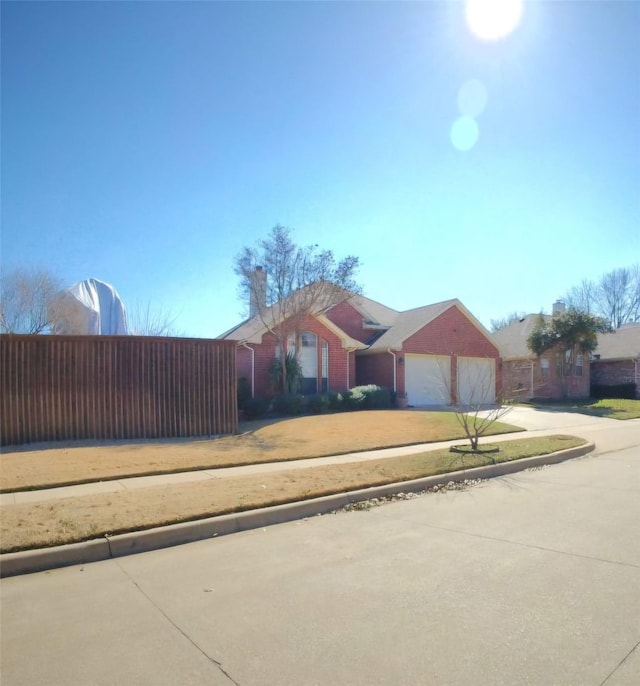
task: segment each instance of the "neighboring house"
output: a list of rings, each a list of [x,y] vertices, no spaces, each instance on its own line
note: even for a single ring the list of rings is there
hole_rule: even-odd
[[[442,405],[460,402],[495,402],[499,372],[499,350],[489,333],[457,299],[400,312],[362,296],[354,296],[318,314],[306,317],[299,326],[302,349],[299,355],[304,377],[302,392],[340,391],[357,385],[376,384],[389,388],[415,406]],[[253,395],[273,395],[268,370],[277,352],[277,341],[257,315],[220,336],[238,341],[237,356],[238,377],[244,377],[250,382]]]
[[[549,399],[574,398],[587,398],[590,394],[590,370],[587,356],[576,353],[573,365],[564,364],[567,357],[566,351],[560,349],[547,351],[539,357],[528,348],[527,341],[539,321],[540,314],[530,314],[491,334],[501,350],[502,361],[503,396],[518,399],[545,398]],[[554,303],[553,314],[558,314],[564,311],[564,303]],[[552,318],[548,315],[543,315],[546,322]]]
[[[640,399],[640,322],[626,324],[612,333],[598,335],[598,346],[591,359],[591,385],[602,385],[606,386],[632,383],[636,383],[636,397]]]

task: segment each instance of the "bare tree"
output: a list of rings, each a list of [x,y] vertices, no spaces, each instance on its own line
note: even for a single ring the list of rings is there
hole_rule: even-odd
[[[240,277],[239,291],[245,302],[251,304],[250,315],[259,317],[266,329],[276,337],[282,369],[282,389],[287,389],[286,370],[287,343],[290,335],[299,336],[301,323],[305,316],[320,314],[335,305],[350,298],[361,290],[353,278],[359,266],[358,257],[348,256],[338,262],[331,251],[318,249],[317,245],[299,246],[292,240],[291,229],[277,224],[267,238],[260,241],[254,247],[245,247],[235,260],[234,271]],[[296,344],[296,351],[300,350],[300,346]]]
[[[506,327],[510,324],[515,321],[520,320],[526,316],[526,313],[522,312],[514,311],[504,317],[497,319],[490,319],[491,332],[494,333],[499,330]]]
[[[458,452],[481,452],[479,441],[499,419],[510,413],[516,400],[496,388],[495,366],[482,363],[466,366],[464,389],[460,387],[461,366],[458,358],[458,387],[455,393],[452,392],[451,378],[446,366],[438,362],[436,366],[438,371],[434,372],[429,382],[438,386],[444,400],[451,399],[451,407],[455,415],[456,420],[463,430],[469,442],[470,450],[460,448]]]
[[[162,306],[154,309],[149,301],[145,304],[137,302],[133,308],[128,311],[127,316],[129,329],[132,335],[163,337],[179,337],[185,334],[176,330],[174,325],[178,317],[171,312],[164,310]]]
[[[22,268],[3,275],[0,279],[0,332],[5,333],[15,333],[38,334],[49,332],[56,318],[56,307],[57,295],[61,288],[61,280],[50,271],[43,269],[26,269]]]
[[[513,398],[508,398],[501,392],[496,392],[495,370],[491,365],[483,364],[467,369],[466,393],[460,398],[460,389],[453,405],[456,419],[469,441],[472,452],[480,452],[479,439],[486,434],[493,424],[511,411],[514,403]]]
[[[638,320],[640,316],[640,265],[636,265],[630,268],[617,269],[603,275],[600,281],[596,299],[599,312],[602,316],[609,320],[613,328],[618,328],[625,322]]]
[[[596,315],[605,318],[614,329],[627,322],[640,321],[640,265],[636,264],[630,267],[617,269],[602,275],[598,281],[584,279],[579,286],[571,288],[563,298],[567,304],[569,309]]]
[[[598,288],[597,284],[593,281],[584,278],[583,281],[577,286],[572,287],[562,299],[566,304],[567,308],[580,311],[587,313],[592,313],[596,308],[596,300]]]

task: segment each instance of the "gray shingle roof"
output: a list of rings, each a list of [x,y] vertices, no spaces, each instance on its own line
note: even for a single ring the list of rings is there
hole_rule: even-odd
[[[393,326],[372,344],[370,348],[372,352],[378,352],[389,349],[397,349],[401,348],[404,341],[451,307],[460,303],[456,298],[439,303],[429,305],[398,313]]]
[[[400,349],[404,341],[450,308],[455,306],[473,322],[475,326],[491,340],[491,336],[482,325],[462,304],[457,298],[401,312],[395,310],[358,294],[347,301],[358,310],[367,324],[375,328],[389,327],[377,336],[371,336],[369,346],[350,337],[322,313],[314,315],[320,322],[339,336],[346,347],[370,351],[371,353],[384,351],[388,349]],[[219,337],[251,343],[259,343],[267,328],[259,317],[259,315],[243,322]]]
[[[640,358],[640,322],[625,325],[613,333],[598,335],[598,346],[595,352],[595,356],[599,355],[601,360],[613,359],[636,358]]]
[[[391,327],[396,321],[400,313],[398,311],[388,307],[378,302],[361,295],[357,295],[350,299],[349,303],[354,307],[362,314],[365,321],[370,324]]]
[[[527,345],[527,339],[536,327],[540,314],[530,314],[493,333],[492,336],[500,349],[503,359],[507,360],[533,357],[533,353],[529,349]],[[543,315],[546,320],[550,320],[551,316]]]

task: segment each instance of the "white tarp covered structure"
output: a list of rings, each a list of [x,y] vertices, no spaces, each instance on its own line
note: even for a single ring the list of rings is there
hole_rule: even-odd
[[[61,293],[56,304],[56,312],[53,333],[58,334],[93,335],[125,335],[129,334],[124,303],[114,287],[97,279],[92,278],[80,282]]]

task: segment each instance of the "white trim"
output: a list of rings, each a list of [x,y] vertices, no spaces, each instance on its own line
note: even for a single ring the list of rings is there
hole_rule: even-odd
[[[246,341],[242,341],[240,345],[251,351],[251,394],[253,398],[255,395],[255,349],[247,345]]]
[[[389,348],[387,348],[387,352],[392,355],[393,359],[393,390],[395,394],[397,391],[397,362],[396,353]]]

